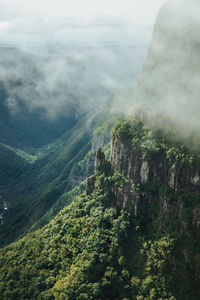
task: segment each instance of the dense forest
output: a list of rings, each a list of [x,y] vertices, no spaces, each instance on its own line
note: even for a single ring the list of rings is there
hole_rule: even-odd
[[[114,43],[86,45],[69,45],[49,44],[45,47],[24,49],[0,44],[0,257],[0,300],[50,299],[145,300],[196,300],[200,298],[200,191],[199,76],[200,67],[199,54],[199,4],[197,0],[170,0],[162,6],[157,18],[147,56],[145,60],[147,46],[142,36],[135,44]],[[127,28],[112,20],[112,24],[102,23],[106,26]],[[90,27],[89,22],[84,28]],[[98,27],[98,22],[92,24]]]
[[[75,198],[70,206],[65,208],[47,225],[41,229],[27,235],[20,240],[1,250],[1,299],[121,299],[197,299],[199,292],[198,284],[198,269],[196,265],[199,255],[198,234],[196,230],[195,213],[199,203],[198,188],[188,195],[187,189],[183,181],[178,190],[166,184],[160,184],[153,179],[146,181],[130,179],[125,170],[122,166],[121,171],[113,169],[111,162],[106,159],[103,153],[99,149],[96,159],[96,169],[94,175],[88,178],[86,185],[86,191]],[[136,154],[137,159],[151,162],[153,156],[157,156],[157,162],[154,161],[154,167],[164,161],[167,169],[171,163],[179,163],[179,170],[175,176],[179,177],[189,170],[199,169],[199,153],[192,153],[181,146],[168,141],[167,133],[155,132],[140,122],[127,120],[120,120],[113,130],[113,142],[117,145],[122,145],[129,158]],[[130,204],[124,203],[127,189],[130,184],[129,197]],[[135,205],[137,201],[137,213],[135,213]],[[192,241],[191,236],[197,238]],[[142,158],[137,157],[139,152]],[[161,202],[166,201],[166,206]],[[192,274],[192,269],[197,272]],[[184,221],[184,229],[181,228]]]

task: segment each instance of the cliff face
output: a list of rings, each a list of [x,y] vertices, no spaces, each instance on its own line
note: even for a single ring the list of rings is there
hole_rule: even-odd
[[[172,285],[173,294],[177,296],[177,299],[195,299],[200,292],[198,287],[200,260],[200,173],[199,154],[190,152],[180,144],[173,145],[167,138],[149,129],[144,125],[138,125],[133,121],[119,122],[113,131],[113,137],[111,143],[110,168],[111,168],[108,180],[104,180],[104,193],[112,193],[116,205],[121,209],[125,209],[131,213],[141,229],[149,238],[153,240],[166,235],[170,235],[177,241],[173,252],[169,258],[170,272],[173,279],[183,292],[180,297],[177,292],[177,287]],[[99,159],[99,155],[96,156],[96,165],[100,164]]]
[[[117,200],[117,204],[121,207],[130,209],[136,216],[139,203],[139,200],[145,197],[147,201],[151,202],[153,199],[152,192],[147,190],[145,191],[145,186],[150,185],[155,187],[154,192],[154,196],[158,197],[160,211],[160,215],[164,215],[166,217],[172,214],[174,209],[176,208],[180,217],[182,216],[183,202],[179,199],[189,191],[190,195],[199,194],[200,192],[200,171],[199,164],[185,162],[180,159],[173,161],[163,155],[159,156],[155,156],[148,159],[143,157],[141,149],[133,150],[131,151],[130,146],[124,144],[118,141],[112,139],[111,146],[111,158],[110,156],[112,171],[114,172],[118,171],[126,177],[128,183],[121,189],[115,189],[114,191]],[[200,229],[200,219],[198,220],[197,216],[200,216],[200,208],[198,207],[199,203],[195,206],[193,212],[192,222]],[[132,187],[132,184],[143,187],[144,190],[139,191],[139,188],[134,191]],[[164,186],[166,190],[161,193],[158,190]],[[167,199],[170,193],[170,201]]]
[[[200,244],[198,225],[199,215],[198,211],[199,203],[199,156],[189,152],[180,145],[174,145],[158,132],[154,132],[143,124],[132,121],[125,120],[120,122],[114,127],[110,162],[102,150],[98,149],[96,157],[96,167],[95,174],[87,179],[86,192],[76,197],[71,204],[62,210],[51,222],[41,229],[0,250],[0,299],[114,299],[118,300],[131,299],[143,299],[194,300],[199,299],[200,292],[199,285],[199,270]]]

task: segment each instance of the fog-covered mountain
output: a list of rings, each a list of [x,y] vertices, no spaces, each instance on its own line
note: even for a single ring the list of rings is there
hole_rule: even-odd
[[[112,97],[120,91],[128,89],[132,91],[135,85],[137,75],[141,68],[146,52],[146,47],[138,45],[121,46],[77,47],[51,45],[45,50],[41,48],[41,54],[31,54],[17,49],[11,48],[1,47],[1,59],[0,63],[1,69],[0,78],[7,91],[7,102],[9,107],[12,112],[16,112],[21,100],[30,110],[39,108],[44,110],[50,118],[54,118],[58,115],[62,114],[66,115],[71,108],[76,108],[78,113],[92,111],[96,112],[104,105],[112,100]]]
[[[1,92],[0,179],[0,234],[1,246],[14,242],[0,250],[0,298],[5,299],[78,299],[116,300],[137,299],[196,300],[200,298],[200,160],[199,137],[199,88],[198,75],[200,71],[199,58],[199,2],[172,0],[164,5],[157,19],[149,51],[134,94],[135,76],[141,57],[137,47],[106,46],[102,47],[64,47],[48,45],[48,49],[26,52],[12,48],[2,55],[1,66],[2,71]],[[123,116],[122,112],[128,112],[129,117]]]
[[[190,1],[186,0],[182,1],[177,0],[167,2],[162,8],[158,16],[151,42],[149,47],[148,56],[143,69],[139,77],[138,84],[133,101],[133,110],[139,110],[143,112],[146,118],[147,116],[151,123],[174,132],[176,139],[180,139],[188,145],[193,146],[197,145],[199,148],[199,128],[200,124],[199,119],[200,110],[199,101],[200,88],[199,81],[200,64],[199,51],[200,38],[198,34],[200,26],[199,15],[200,3],[195,0]]]
[[[51,213],[41,221],[42,225],[64,205],[65,199],[57,202],[60,196],[75,187],[93,171],[93,165],[96,148],[95,144],[103,147],[108,141],[110,133],[104,138],[98,135],[94,134],[94,130],[109,118],[108,113],[118,106],[116,97],[124,93],[131,94],[136,83],[136,78],[146,54],[147,47],[139,45],[123,46],[119,45],[95,46],[66,46],[58,44],[49,44],[48,47],[32,48],[28,51],[5,45],[0,48],[0,151],[1,155],[0,166],[0,212],[1,220],[0,233],[1,245],[16,238],[41,218],[54,206]],[[119,106],[119,110],[123,111],[124,107]]]

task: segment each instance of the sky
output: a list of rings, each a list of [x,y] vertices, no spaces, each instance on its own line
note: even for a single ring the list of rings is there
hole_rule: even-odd
[[[132,42],[136,39],[137,43],[141,38],[148,39],[157,14],[161,6],[166,0],[72,0],[0,0],[0,43],[23,44],[36,44],[42,41],[72,42],[78,42],[82,43],[90,41],[97,42],[107,41],[112,40],[116,42],[120,39],[122,43]]]

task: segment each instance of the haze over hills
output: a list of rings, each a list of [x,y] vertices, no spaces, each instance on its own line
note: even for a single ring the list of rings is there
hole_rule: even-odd
[[[36,55],[30,54],[14,48],[1,48],[1,84],[9,108],[11,112],[16,113],[19,108],[19,103],[25,104],[30,111],[38,108],[44,111],[48,117],[52,119],[63,114],[66,115],[73,109],[78,113],[86,113],[89,111],[95,112],[111,101],[113,96],[119,92],[128,90],[132,91],[135,85],[137,75],[141,68],[142,63],[146,54],[147,47],[138,45],[120,46],[77,47],[71,46],[67,47],[50,45],[49,49],[42,48],[41,53]]]
[[[141,299],[195,300],[200,298],[200,172],[199,123],[199,90],[198,75],[200,70],[198,50],[199,4],[196,0],[190,1],[171,0],[165,4],[159,13],[146,60],[145,55],[146,47],[121,45],[66,46],[55,44],[36,52],[13,48],[0,48],[2,77],[1,83],[0,142],[0,234],[1,246],[8,245],[0,250],[0,298],[5,299],[86,299],[110,300]],[[136,84],[136,78],[141,68],[140,76]],[[16,76],[13,66],[19,70]]]
[[[191,1],[183,0],[185,1],[171,1],[163,6],[158,16],[148,54],[148,58],[140,75],[138,81],[138,86],[135,92],[133,103],[133,111],[138,110],[142,111],[147,119],[157,127],[159,126],[173,132],[175,139],[178,139],[190,146],[199,148],[199,143],[200,139],[199,134],[199,115],[200,111],[199,102],[199,78],[200,62],[198,53],[200,40],[198,33],[200,24],[199,21],[199,2],[195,0]]]
[[[147,51],[147,46],[136,45],[124,46],[119,45],[95,46],[67,46],[50,44],[47,48],[41,47],[39,51],[33,47],[30,52],[12,47],[0,47],[0,130],[1,174],[0,191],[1,219],[2,224],[0,229],[1,245],[8,242],[12,241],[45,215],[52,206],[56,205],[55,213],[63,207],[63,203],[56,204],[57,199],[64,193],[72,189],[92,173],[96,147],[86,160],[85,165],[80,172],[80,177],[75,172],[75,165],[82,161],[91,148],[93,132],[108,116],[108,112],[115,101],[115,95],[125,92],[131,94],[135,86],[137,74],[140,70]],[[104,140],[100,138],[99,147],[109,142],[106,136]],[[50,217],[46,217],[42,224],[46,223]],[[8,207],[5,211],[4,207],[5,202]]]

